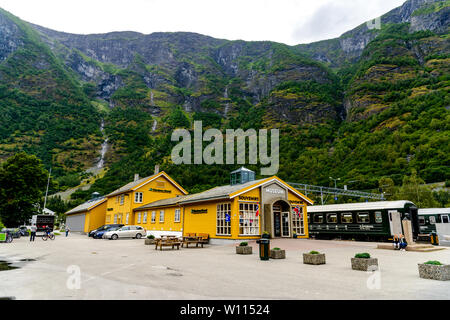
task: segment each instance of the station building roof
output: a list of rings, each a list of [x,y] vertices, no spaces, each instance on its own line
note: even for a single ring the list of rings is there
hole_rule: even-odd
[[[65,213],[67,215],[88,211],[101,204],[105,202],[107,199],[106,197],[102,197],[100,198],[92,199],[70,210]]]

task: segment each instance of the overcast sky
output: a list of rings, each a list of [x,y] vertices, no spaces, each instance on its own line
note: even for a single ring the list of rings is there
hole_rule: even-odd
[[[337,37],[364,22],[375,18],[402,4],[406,0],[228,0],[224,1],[214,0],[49,0],[0,0],[0,7],[27,21],[55,30],[79,34],[100,33],[115,31],[137,31],[142,33],[184,31],[195,32],[219,38],[233,40],[269,40],[293,45]]]

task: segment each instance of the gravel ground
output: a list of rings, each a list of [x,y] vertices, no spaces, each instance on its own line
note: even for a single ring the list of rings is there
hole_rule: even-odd
[[[450,281],[438,281],[419,278],[417,264],[430,260],[439,260],[444,263],[450,263],[450,249],[427,253],[376,249],[376,243],[296,239],[277,239],[271,241],[271,247],[279,247],[286,250],[286,259],[263,261],[259,260],[257,243],[249,242],[253,247],[253,255],[235,255],[234,244],[224,245],[210,245],[203,248],[188,248],[155,250],[153,246],[144,246],[144,240],[124,239],[115,241],[91,239],[83,235],[71,234],[66,238],[62,235],[56,237],[55,241],[43,241],[38,237],[34,243],[30,243],[27,238],[16,239],[10,244],[0,244],[0,260],[8,261],[21,268],[0,272],[0,297],[13,297],[17,299],[185,299],[189,300],[206,299],[406,299],[450,299]],[[371,273],[351,270],[350,259],[358,252],[368,252],[379,260],[380,272]],[[302,264],[302,253],[314,250],[326,253],[327,264],[317,266]],[[35,259],[35,261],[19,261],[23,259]]]

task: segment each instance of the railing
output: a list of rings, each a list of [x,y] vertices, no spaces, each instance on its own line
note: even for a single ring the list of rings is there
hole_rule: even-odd
[[[354,197],[370,199],[378,200],[382,201],[385,200],[384,195],[382,194],[371,193],[362,191],[355,190],[351,190],[335,188],[319,186],[297,183],[288,182],[288,184],[292,186],[303,193],[307,196],[309,192],[310,193],[315,193],[321,195],[322,205],[323,203],[323,194],[330,194],[338,196],[340,195]]]

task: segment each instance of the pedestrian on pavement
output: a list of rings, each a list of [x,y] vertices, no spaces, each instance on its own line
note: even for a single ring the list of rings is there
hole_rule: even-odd
[[[395,234],[393,238],[394,248],[394,250],[398,250],[400,249],[400,245],[399,240],[400,242],[399,236]]]
[[[35,240],[36,233],[37,229],[35,225],[32,225],[30,229],[30,242]]]
[[[68,226],[66,226],[65,231],[66,237],[67,237],[70,230]]]
[[[399,246],[401,251],[406,251],[406,249],[407,245],[408,245],[405,237],[403,236],[405,235],[400,235]]]

